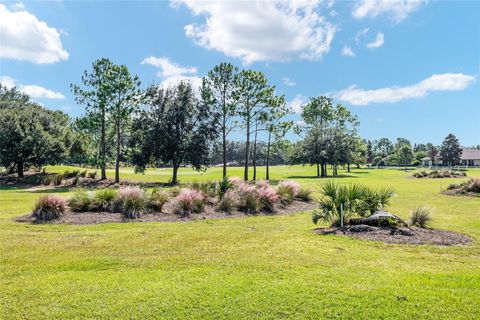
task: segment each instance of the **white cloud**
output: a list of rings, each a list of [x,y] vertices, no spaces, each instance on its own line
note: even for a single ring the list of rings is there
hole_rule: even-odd
[[[57,29],[50,27],[44,22],[39,20],[32,14],[22,9],[21,5],[15,6],[17,7],[14,11],[10,11],[5,5],[0,4],[0,36],[1,40],[0,51],[0,57],[5,58],[28,61],[39,64],[55,63],[61,60],[68,60],[69,53],[63,49],[60,37],[60,33]]]
[[[351,48],[352,47],[346,46],[343,47],[341,52],[342,56],[346,56],[353,57],[355,56],[355,54]]]
[[[302,107],[308,102],[308,98],[302,95],[298,94],[297,94],[294,99],[289,102],[288,101],[287,107],[292,111],[295,113],[301,113],[303,109]]]
[[[283,79],[282,79],[284,84],[288,86],[296,86],[296,82],[287,77],[283,77]]]
[[[208,1],[178,0],[172,4],[176,6],[182,2],[194,15],[205,16],[205,24],[190,24],[185,26],[185,32],[196,44],[205,48],[222,52],[228,56],[240,58],[245,65],[260,61],[287,61],[295,59],[318,60],[330,50],[330,46],[337,28],[318,13],[322,2],[297,1],[293,2],[277,1]]]
[[[362,19],[367,17],[374,18],[382,14],[385,14],[391,17],[394,21],[398,23],[405,19],[410,14],[427,2],[423,0],[361,0],[353,9],[352,16],[357,19]]]
[[[373,103],[393,103],[408,99],[426,97],[430,92],[439,91],[460,91],[465,89],[475,80],[474,76],[467,75],[460,73],[445,73],[443,74],[435,74],[428,78],[412,85],[403,87],[397,86],[383,88],[370,90],[366,90],[352,86],[337,93],[335,97],[343,101],[348,102],[353,105],[367,105]]]
[[[151,56],[144,59],[140,64],[146,64],[151,65],[159,69],[157,75],[163,79],[161,85],[165,87],[169,87],[174,85],[182,81],[190,81],[195,89],[197,89],[201,86],[202,78],[195,75],[198,71],[196,67],[184,67],[176,63],[172,62],[169,58],[165,57],[155,57]]]
[[[30,96],[32,98],[36,99],[40,98],[51,99],[65,99],[64,95],[58,92],[53,91],[37,85],[24,85],[18,84],[16,80],[10,77],[6,76],[2,76],[0,79],[0,83],[4,86],[10,89],[16,86],[19,90]]]
[[[384,43],[384,34],[382,33],[377,33],[375,40],[367,44],[367,47],[370,48],[376,48],[381,47]]]
[[[365,28],[361,30],[360,30],[356,33],[355,40],[356,44],[359,44],[362,38],[365,37],[369,30],[369,28]]]

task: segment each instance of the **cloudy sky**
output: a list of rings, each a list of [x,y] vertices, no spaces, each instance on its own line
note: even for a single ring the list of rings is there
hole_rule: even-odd
[[[246,2],[208,2],[175,0],[168,2],[79,1],[23,2],[0,1],[0,80],[3,85],[16,86],[47,107],[62,110],[74,116],[82,115],[84,107],[76,105],[69,87],[71,83],[79,83],[82,71],[89,68],[94,60],[106,56],[118,64],[126,64],[132,72],[139,75],[144,86],[154,83],[172,84],[186,77],[196,84],[215,64],[227,61],[244,68],[251,68],[264,72],[280,93],[285,94],[292,109],[298,112],[310,96],[329,95],[352,110],[361,119],[360,134],[369,139],[405,137],[417,142],[440,143],[449,132],[456,134],[464,145],[480,144],[480,1],[413,1],[373,0],[353,2],[342,1]],[[298,114],[291,118],[299,121]]]

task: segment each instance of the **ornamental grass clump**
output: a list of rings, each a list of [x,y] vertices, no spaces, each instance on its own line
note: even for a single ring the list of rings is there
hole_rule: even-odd
[[[258,191],[254,184],[252,185],[245,182],[240,183],[238,186],[237,192],[238,196],[238,209],[247,213],[252,214],[258,213],[261,207],[261,204]]]
[[[65,211],[66,207],[66,202],[63,198],[56,195],[47,195],[38,199],[33,210],[32,215],[33,218],[38,221],[50,221],[54,219],[57,219],[62,216]]]
[[[295,198],[299,200],[304,202],[308,202],[312,201],[312,195],[313,191],[311,189],[307,188],[301,188]]]
[[[235,208],[236,204],[236,196],[234,191],[230,189],[223,194],[217,205],[217,210],[222,211],[227,213],[231,213]]]
[[[118,191],[115,189],[106,188],[98,190],[94,193],[91,205],[91,210],[96,211],[114,212],[116,208]]]
[[[426,228],[430,221],[431,221],[430,210],[427,208],[422,206],[418,206],[413,210],[411,212],[410,217],[408,223],[411,226],[415,226],[423,228]]]
[[[153,189],[149,195],[148,193],[147,200],[147,207],[150,211],[161,212],[165,204],[169,201],[170,197],[169,193],[163,190]]]
[[[300,185],[297,183],[293,181],[289,180],[285,180],[281,182],[280,183],[277,188],[277,192],[280,198],[281,203],[284,205],[292,203],[293,201],[300,191]]]
[[[267,184],[261,187],[259,187],[257,191],[259,200],[260,209],[269,212],[273,212],[275,208],[275,204],[279,202],[280,198],[275,189],[271,187]]]
[[[75,190],[73,195],[69,198],[68,203],[68,204],[72,211],[77,212],[84,212],[89,210],[91,206],[92,202],[92,197],[90,193],[84,189],[78,189],[76,190]]]
[[[119,189],[118,194],[118,204],[125,218],[130,219],[136,219],[140,217],[140,215],[146,211],[146,198],[144,190],[137,186],[133,187],[132,186],[128,186]]]
[[[204,205],[204,198],[201,192],[197,190],[186,188],[181,191],[175,198],[175,205],[174,212],[179,215],[183,217],[189,216],[192,213],[199,213],[203,211]]]

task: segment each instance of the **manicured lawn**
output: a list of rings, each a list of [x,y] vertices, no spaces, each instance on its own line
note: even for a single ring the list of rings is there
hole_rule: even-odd
[[[447,247],[394,245],[312,234],[311,212],[283,216],[251,217],[183,223],[130,223],[84,226],[54,225],[29,225],[12,222],[11,218],[28,213],[35,200],[45,193],[5,187],[0,188],[0,319],[28,318],[32,319],[101,318],[231,319],[326,318],[350,319],[480,319],[480,198],[452,197],[439,194],[440,189],[459,179],[416,179],[401,170],[378,170],[354,169],[350,177],[338,178],[340,182],[359,182],[372,186],[392,186],[397,192],[389,210],[407,219],[409,210],[421,203],[433,209],[433,227],[465,233],[475,239],[471,245],[462,247]],[[322,180],[309,177],[316,171],[310,167],[274,167],[271,172],[274,179],[294,179],[315,189]],[[132,170],[124,169],[121,177],[133,180],[167,182],[171,174],[169,169],[147,171],[147,175],[135,175]],[[204,173],[197,173],[185,167],[178,176],[182,183],[220,178],[221,168],[214,168]],[[480,170],[469,171],[469,176],[480,176]],[[54,167],[47,170],[61,172],[68,168]],[[242,175],[239,167],[231,175]],[[58,190],[66,197],[70,190]]]

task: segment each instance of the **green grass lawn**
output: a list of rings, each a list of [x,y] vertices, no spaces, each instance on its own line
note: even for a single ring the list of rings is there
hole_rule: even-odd
[[[196,319],[276,319],[280,318],[307,319],[480,319],[480,198],[454,197],[439,194],[440,190],[457,179],[416,179],[401,170],[378,170],[354,169],[349,177],[338,178],[341,183],[358,182],[371,186],[391,186],[397,191],[389,210],[405,219],[416,205],[426,205],[433,209],[432,227],[457,231],[470,235],[474,240],[470,246],[455,247],[395,245],[312,234],[311,212],[280,216],[269,216],[168,223],[128,223],[85,226],[63,225],[31,225],[14,223],[11,218],[29,213],[35,199],[46,193],[5,187],[0,188],[0,319],[59,319],[75,318]],[[313,167],[272,167],[272,179],[292,179],[316,189],[322,180],[309,177],[316,172]],[[170,169],[150,170],[144,175],[135,175],[132,170],[123,169],[121,178],[153,182],[167,182],[171,175]],[[222,168],[213,168],[203,174],[184,167],[178,176],[182,183],[220,178]],[[49,167],[48,171],[64,172],[67,167]],[[241,175],[241,168],[233,168],[230,175]],[[478,171],[468,171],[469,176],[480,176]],[[69,189],[57,190],[67,197]],[[260,176],[265,174],[261,167]]]

